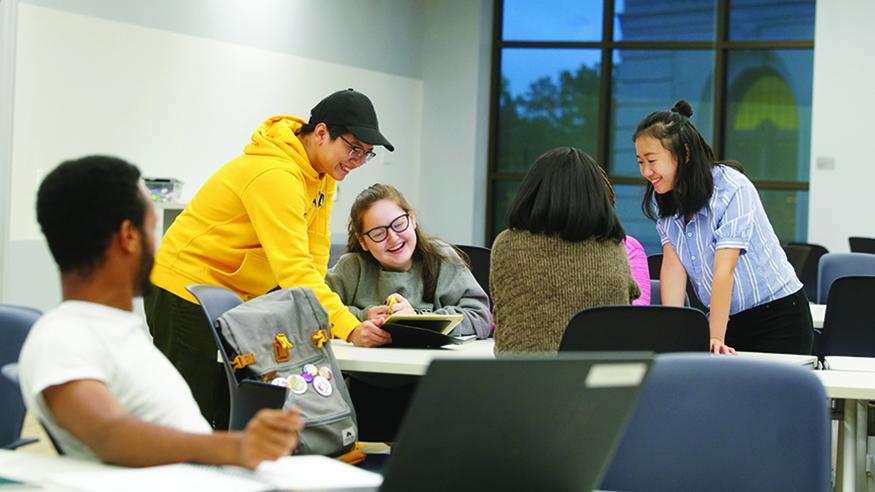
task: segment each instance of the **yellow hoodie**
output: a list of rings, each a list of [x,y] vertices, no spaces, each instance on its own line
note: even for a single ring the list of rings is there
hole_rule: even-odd
[[[191,302],[197,302],[185,289],[186,285],[197,283],[216,285],[230,289],[246,300],[266,293],[275,287],[310,287],[328,312],[333,335],[345,340],[359,322],[325,283],[330,243],[329,219],[337,181],[328,175],[319,175],[312,167],[302,143],[294,133],[305,122],[297,117],[281,115],[270,118],[255,131],[243,154],[227,163],[203,185],[166,233],[158,249],[151,279],[155,285]]]

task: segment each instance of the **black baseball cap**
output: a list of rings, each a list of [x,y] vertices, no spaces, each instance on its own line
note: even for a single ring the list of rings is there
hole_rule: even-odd
[[[390,151],[394,151],[394,147],[379,131],[376,113],[372,103],[367,96],[350,88],[350,89],[338,91],[324,98],[311,111],[309,124],[314,125],[321,123],[344,126],[359,140],[370,145],[381,145]]]

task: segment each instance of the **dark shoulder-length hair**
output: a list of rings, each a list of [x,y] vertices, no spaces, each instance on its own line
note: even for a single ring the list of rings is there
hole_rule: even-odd
[[[633,136],[633,143],[641,136],[649,136],[659,140],[662,144],[677,160],[678,164],[672,190],[664,194],[656,193],[651,183],[647,182],[641,208],[645,216],[654,221],[659,217],[668,217],[677,214],[684,216],[695,214],[707,205],[713,193],[713,183],[712,168],[716,165],[726,165],[743,172],[740,164],[735,161],[717,162],[713,150],[702,135],[689,119],[693,114],[692,106],[686,101],[681,100],[669,111],[658,111],[650,114],[639,123]],[[655,196],[656,210],[653,206]]]
[[[348,233],[347,252],[362,254],[368,261],[377,262],[373,255],[365,251],[359,242],[363,235],[363,216],[378,200],[387,200],[392,202],[407,213],[413,212],[411,205],[401,193],[391,185],[377,183],[360,192],[355,199],[351,208],[348,226]],[[439,243],[444,242],[423,232],[417,219],[414,228],[417,243],[413,253],[413,260],[422,264],[423,299],[428,302],[434,302],[438,274],[442,262],[456,261],[440,249]],[[468,267],[466,255],[453,246],[448,244],[457,254],[461,263]]]
[[[571,242],[583,241],[588,239],[622,241],[626,236],[616,215],[597,163],[582,150],[571,147],[560,147],[544,153],[537,159],[521,184],[509,211],[509,225],[511,229],[554,235]]]

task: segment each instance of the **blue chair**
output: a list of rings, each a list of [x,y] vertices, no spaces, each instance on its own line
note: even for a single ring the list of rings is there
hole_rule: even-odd
[[[875,276],[848,276],[839,278],[832,283],[829,294],[823,328],[820,337],[820,351],[818,355],[822,359],[826,356],[846,356],[875,357],[875,305],[872,301],[875,297]]]
[[[330,245],[328,266],[329,268],[333,267],[343,254],[346,250],[346,244],[331,243]]]
[[[230,392],[230,407],[229,430],[243,430],[251,418],[260,410],[264,408],[281,409],[285,402],[287,389],[263,382],[245,369],[236,374],[231,362],[236,355],[221,334],[217,321],[222,314],[243,302],[235,293],[223,288],[209,285],[190,285],[185,288],[197,299],[205,315],[223,362]]]
[[[812,371],[794,366],[745,359],[694,354],[670,354],[658,356],[645,383],[635,411],[599,488],[606,490],[684,491],[691,490],[726,491],[765,491],[826,492],[831,490],[830,434],[831,427],[827,396],[821,383]]]
[[[0,425],[0,448],[7,449],[15,449],[23,445],[33,443],[36,439],[20,439],[26,411],[17,378],[17,364],[22,346],[32,326],[42,314],[39,310],[30,308],[10,305],[0,305],[0,367],[4,368],[4,377],[0,377]]]
[[[841,277],[850,276],[864,276],[875,275],[875,255],[864,253],[828,253],[820,258],[818,273],[818,288],[817,303],[824,304],[828,301],[830,287],[835,280]]]
[[[709,350],[709,326],[707,318],[700,310],[684,307],[615,305],[617,306],[598,306],[581,311],[571,318],[559,346],[559,351],[651,351],[656,353],[693,351],[698,352],[705,352]]]

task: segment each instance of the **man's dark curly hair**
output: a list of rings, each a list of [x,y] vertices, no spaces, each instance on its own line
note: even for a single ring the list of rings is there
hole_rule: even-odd
[[[107,156],[89,156],[63,162],[45,177],[38,190],[36,208],[38,221],[47,240],[49,248],[61,273],[76,273],[85,277],[106,260],[105,253],[110,240],[124,220],[129,220],[137,229],[142,230],[146,211],[145,199],[139,187],[140,172],[137,167],[121,159]]]

